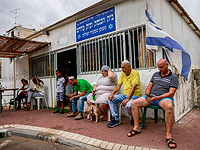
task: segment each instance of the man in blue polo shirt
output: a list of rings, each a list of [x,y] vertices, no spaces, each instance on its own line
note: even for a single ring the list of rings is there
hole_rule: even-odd
[[[175,142],[172,138],[172,134],[171,133],[174,119],[173,106],[173,97],[178,87],[178,77],[169,70],[167,61],[164,59],[160,59],[157,64],[159,71],[159,72],[154,73],[147,88],[146,87],[146,92],[145,96],[139,98],[131,102],[132,115],[134,120],[134,125],[133,129],[126,135],[129,137],[133,136],[137,134],[141,133],[141,131],[139,125],[139,117],[140,119],[139,108],[142,107],[146,107],[150,105],[150,104],[154,105],[158,105],[164,109],[165,111],[166,134],[166,141],[168,145],[169,148],[176,148],[177,146]]]

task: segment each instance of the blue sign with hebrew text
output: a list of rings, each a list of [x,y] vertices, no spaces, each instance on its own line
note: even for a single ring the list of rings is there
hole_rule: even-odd
[[[108,9],[98,13],[86,18],[81,20],[77,22],[76,23],[76,40],[77,42],[90,38],[100,35],[110,32],[114,31],[116,30],[115,23],[115,9],[116,8],[112,7]]]

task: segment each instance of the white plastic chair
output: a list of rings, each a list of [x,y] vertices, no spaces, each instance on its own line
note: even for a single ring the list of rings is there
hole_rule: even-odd
[[[116,105],[118,108],[119,122],[121,123],[122,110],[122,106],[121,103],[117,103]],[[112,120],[111,115],[110,107],[109,109],[108,107],[107,113],[108,117],[108,121],[111,121]]]
[[[32,98],[35,99],[37,101],[38,111],[40,108],[40,104],[41,106],[42,110],[43,108],[43,102],[42,104],[41,100],[44,100],[47,108],[48,110],[48,104],[46,98],[46,92],[44,92],[44,95],[43,97],[36,97]],[[31,103],[31,111],[33,108],[33,101]],[[46,87],[44,87],[44,91],[45,91]]]

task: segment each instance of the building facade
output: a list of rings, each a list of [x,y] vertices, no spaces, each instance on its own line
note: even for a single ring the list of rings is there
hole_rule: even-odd
[[[178,75],[180,84],[174,98],[175,120],[178,120],[200,102],[199,80],[200,68],[200,55],[198,47],[200,47],[200,32],[194,23],[177,1],[178,0],[150,0],[146,2],[145,0],[103,0],[95,4],[47,27],[40,31],[34,33],[27,37],[26,40],[31,40],[51,43],[50,49],[47,47],[28,55],[22,56],[13,60],[14,68],[9,70],[7,66],[10,62],[3,62],[2,71],[2,84],[12,86],[19,87],[21,78],[25,78],[30,79],[36,75],[44,81],[47,88],[47,97],[49,106],[56,105],[55,94],[56,83],[55,72],[56,69],[60,69],[64,72],[65,69],[71,69],[77,78],[83,78],[87,80],[91,83],[96,82],[101,73],[100,70],[101,66],[105,64],[109,66],[119,77],[121,73],[120,63],[127,58],[131,63],[132,68],[138,70],[142,86],[142,92],[143,94],[154,72],[158,71],[156,64],[159,59],[163,58],[163,53],[161,47],[157,50],[146,50],[146,28],[145,24],[146,20],[145,13],[145,9],[147,9],[153,20],[165,31],[174,37],[184,48],[190,54],[192,61],[192,65],[188,82],[182,76]],[[171,66],[171,70],[176,74],[176,69]],[[153,111],[148,114],[149,117],[153,116]],[[51,89],[53,92],[53,98],[51,95]],[[53,83],[51,87],[50,80]],[[51,54],[49,58],[49,50]],[[160,116],[163,116],[161,111]]]

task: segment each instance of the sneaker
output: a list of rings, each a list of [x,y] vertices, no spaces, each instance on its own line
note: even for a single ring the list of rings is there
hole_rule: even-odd
[[[82,113],[78,113],[78,114],[75,118],[75,120],[79,120],[83,118],[83,117]]]
[[[73,117],[77,116],[77,112],[73,112],[69,114],[67,114],[67,117]]]
[[[66,112],[62,111],[61,110],[60,114],[64,114]]]
[[[120,120],[116,120],[114,119],[108,124],[106,125],[110,128],[117,126],[121,124],[119,121]]]
[[[54,113],[60,113],[60,111],[58,110],[56,111],[52,112]]]

